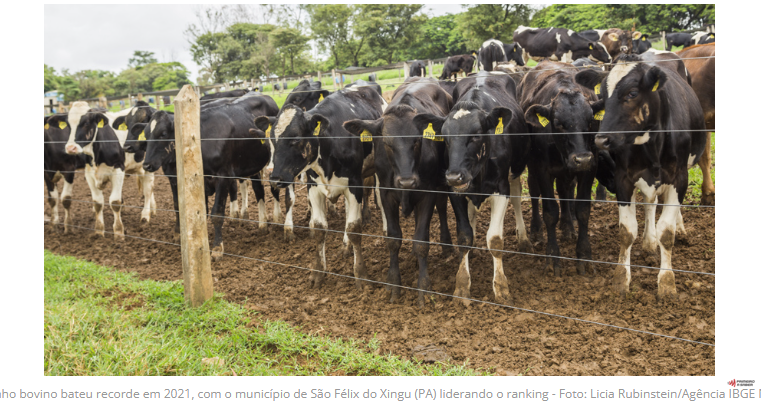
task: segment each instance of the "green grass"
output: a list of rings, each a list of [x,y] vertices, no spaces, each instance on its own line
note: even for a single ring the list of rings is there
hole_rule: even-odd
[[[70,257],[58,256],[46,250],[44,254],[45,309],[44,314],[44,375],[360,375],[479,375],[474,371],[448,364],[423,365],[394,356],[375,354],[381,343],[376,339],[366,342],[305,335],[286,323],[261,320],[257,313],[223,299],[219,294],[200,308],[186,308],[181,282],[140,281],[132,274],[120,272]],[[202,358],[220,358],[225,363],[206,365]]]
[[[699,204],[702,193],[703,174],[700,168],[697,164],[688,171],[689,186],[685,198],[684,204],[690,204],[695,203]],[[711,175],[712,180],[715,185],[715,133],[711,131],[711,158],[712,156]]]

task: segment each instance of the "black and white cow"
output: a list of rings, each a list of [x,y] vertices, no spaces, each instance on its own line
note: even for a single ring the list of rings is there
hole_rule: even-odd
[[[247,130],[254,125],[254,117],[276,113],[277,107],[272,97],[256,94],[243,97],[223,106],[202,109],[200,116],[201,150],[203,161],[205,192],[207,198],[214,194],[215,200],[211,211],[215,234],[212,249],[212,259],[220,260],[224,252],[222,233],[227,197],[236,187],[234,177],[250,177],[259,208],[259,230],[267,230],[267,216],[264,206],[264,190],[259,177],[260,172],[270,161],[270,150],[263,139],[254,139]],[[154,113],[149,123],[143,127],[149,139],[143,167],[150,172],[156,172],[161,166],[167,175],[176,174],[175,131],[174,116],[164,111]],[[273,217],[274,221],[281,221],[278,192],[273,192],[275,203]],[[178,209],[176,179],[170,178],[176,210]],[[234,200],[231,211],[238,211]],[[175,234],[179,234],[178,222],[175,226]]]
[[[691,45],[714,43],[715,41],[715,33],[705,32],[697,32],[692,36],[691,41]]]
[[[449,80],[453,75],[456,80],[457,78],[457,74],[462,73],[466,75],[472,72],[474,63],[477,59],[477,53],[473,51],[471,55],[466,54],[453,56],[448,57],[445,63],[440,80]]]
[[[44,178],[48,193],[48,201],[51,211],[51,222],[54,230],[58,231],[59,220],[58,203],[62,204],[64,209],[64,234],[70,233],[73,222],[73,216],[70,210],[73,190],[74,171],[85,167],[86,161],[85,155],[69,155],[65,150],[65,144],[70,135],[71,127],[68,123],[66,115],[54,115],[45,118],[44,141]],[[56,184],[62,177],[64,181],[62,191],[59,198]]]
[[[491,71],[493,70],[495,65],[499,62],[507,61],[506,51],[504,45],[501,41],[492,38],[483,43],[478,53],[478,64],[480,70]]]
[[[687,47],[692,44],[692,34],[686,33],[670,33],[665,35],[666,39],[666,43],[665,50],[670,52],[673,46],[680,46]]]
[[[519,66],[525,66],[525,62],[523,58],[523,48],[517,43],[510,43],[503,46],[506,56],[508,62],[514,63]]]
[[[648,39],[649,36],[647,34],[643,34],[637,39],[632,39],[633,47],[633,53],[637,54],[641,54],[649,50],[652,46],[651,42]]]
[[[645,207],[644,251],[652,253],[660,246],[661,268],[658,277],[658,298],[676,295],[675,279],[671,262],[676,231],[685,231],[679,209],[688,187],[688,169],[700,159],[706,144],[705,124],[700,102],[689,84],[670,68],[662,68],[651,62],[644,62],[640,55],[622,55],[609,73],[586,70],[577,74],[576,81],[591,89],[601,83],[602,100],[593,107],[604,111],[604,118],[595,140],[597,147],[610,151],[615,161],[616,194],[619,206],[619,227],[620,249],[618,265],[615,269],[613,283],[615,291],[624,294],[629,291],[631,276],[630,261],[631,247],[637,235],[637,227],[635,190],[639,189],[643,194],[646,203],[658,203],[659,197],[664,206],[657,225],[655,221],[656,206],[651,204]]]
[[[148,223],[157,210],[153,193],[154,177],[152,173],[146,173],[140,163],[136,161],[134,153],[118,153],[112,152],[110,144],[103,141],[115,141],[116,146],[121,150],[127,136],[126,130],[115,130],[110,127],[105,127],[109,122],[132,112],[134,107],[116,113],[106,112],[91,112],[87,103],[81,101],[73,103],[68,115],[68,121],[72,128],[70,135],[65,147],[66,152],[71,155],[84,154],[90,157],[85,167],[85,176],[93,198],[95,215],[95,232],[101,236],[105,235],[103,216],[104,197],[102,191],[107,183],[111,181],[112,189],[109,200],[114,216],[114,233],[116,239],[124,239],[124,227],[121,219],[122,189],[125,174],[133,174],[137,177],[139,189],[143,190],[144,206],[141,212],[141,223]],[[94,116],[100,115],[101,119],[94,120]],[[96,149],[100,156],[96,159]],[[101,133],[105,138],[100,137]]]
[[[448,152],[449,166],[445,175],[448,185],[467,199],[467,208],[453,198],[452,202],[457,221],[457,233],[462,257],[456,279],[455,296],[470,298],[470,272],[468,256],[475,237],[476,213],[487,199],[491,204],[491,219],[486,239],[493,258],[494,266],[493,288],[497,302],[509,302],[511,297],[502,262],[504,216],[508,205],[511,201],[514,210],[520,251],[533,251],[532,246],[528,239],[520,207],[521,188],[520,177],[527,164],[529,148],[529,136],[518,134],[527,132],[523,113],[516,99],[516,87],[514,81],[507,75],[479,72],[458,82],[454,92],[455,105],[446,118],[429,113],[415,116],[414,121],[419,131],[432,130],[438,135],[443,134]],[[461,300],[467,305],[467,300]]]
[[[352,120],[344,123],[344,127],[363,141],[373,141],[376,175],[376,182],[380,185],[378,198],[382,207],[384,232],[390,256],[390,262],[387,283],[401,285],[401,276],[399,270],[399,252],[403,236],[400,224],[399,207],[405,217],[415,212],[415,227],[413,253],[417,257],[419,270],[418,286],[419,290],[430,290],[431,284],[427,269],[431,221],[435,207],[440,217],[440,243],[452,244],[447,222],[447,196],[443,193],[435,193],[430,191],[447,191],[448,187],[444,176],[448,163],[445,145],[441,137],[429,136],[418,130],[413,121],[416,115],[422,113],[432,114],[444,118],[452,107],[452,97],[432,78],[415,77],[407,80],[394,92],[394,97],[379,120]],[[393,287],[391,291],[391,302],[396,301],[401,293],[401,288]],[[419,291],[418,305],[424,305],[424,291]],[[451,247],[443,247],[444,254],[451,252]],[[414,192],[421,189],[428,192]]]
[[[286,98],[284,105],[293,104],[301,107],[304,111],[308,111],[318,104],[322,100],[330,95],[329,90],[322,90],[321,87],[322,83],[318,81],[311,82],[305,79],[300,82]]]
[[[417,60],[410,63],[409,68],[409,77],[427,77],[427,71],[425,63]]]
[[[374,89],[378,94],[382,96],[382,91],[381,86],[377,83],[373,81],[367,81],[360,79],[352,83],[346,85],[345,88],[360,87],[365,87]]]
[[[547,265],[552,267],[556,276],[562,275],[559,259],[550,257],[560,253],[554,228],[560,219],[561,232],[566,240],[572,240],[574,231],[569,199],[576,199],[574,207],[579,229],[576,250],[577,258],[590,260],[592,256],[588,233],[591,191],[597,168],[597,151],[594,145],[594,136],[599,124],[593,117],[591,104],[597,101],[594,92],[576,83],[574,79],[576,72],[569,64],[544,61],[535,67],[520,83],[521,103],[530,132],[538,134],[531,136],[531,157],[528,164],[529,172],[529,188],[532,198],[531,238],[541,234],[541,224],[537,197],[542,197],[544,224],[547,230]],[[582,275],[586,274],[587,262],[577,261],[577,272]],[[559,217],[558,205],[555,199],[555,183],[559,197],[562,213]]]
[[[363,161],[372,153],[372,143],[361,142],[359,136],[354,136],[343,128],[343,123],[352,119],[372,120],[379,119],[387,103],[372,87],[356,86],[335,92],[306,113],[295,105],[285,105],[275,118],[263,117],[256,118],[256,128],[250,129],[253,134],[263,137],[265,131],[271,127],[275,139],[274,169],[269,179],[283,188],[294,182],[295,178],[303,172],[307,173],[308,181],[314,184],[308,188],[309,201],[312,211],[309,224],[317,244],[313,269],[322,271],[309,274],[310,286],[320,287],[329,268],[326,263],[325,240],[328,225],[325,208],[327,198],[334,203],[342,194],[345,198],[346,214],[345,236],[352,245],[354,253],[354,274],[357,279],[357,287],[362,286],[359,279],[368,278],[362,254],[361,244],[363,187],[362,174]]]
[[[586,30],[578,32],[578,34],[585,38],[589,39],[589,40],[594,42],[601,41],[601,39],[606,31],[605,29],[589,29],[591,30]]]
[[[237,98],[245,95],[249,91],[242,89],[237,89],[235,90],[219,92],[211,94],[206,94],[199,99],[202,101],[223,98]]]
[[[533,59],[538,60],[547,58],[556,61],[571,62],[582,57],[588,57],[596,62],[607,63],[611,61],[610,55],[602,42],[590,40],[569,29],[561,28],[535,28],[520,26],[513,33],[514,41],[524,49],[523,60]]]

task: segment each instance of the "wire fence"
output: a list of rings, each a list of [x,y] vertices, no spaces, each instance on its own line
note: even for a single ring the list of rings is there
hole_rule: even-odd
[[[467,301],[474,303],[478,303],[551,317],[575,321],[581,323],[606,327],[626,331],[691,343],[704,346],[715,347],[715,344],[658,333],[627,327],[562,315],[488,301],[465,297],[429,290],[425,290],[414,287],[399,285],[377,280],[360,278],[350,275],[305,267],[297,265],[224,252],[221,255],[264,263],[293,268],[306,271],[320,273],[327,275],[385,286],[395,287],[411,291],[423,292],[427,294],[434,295]],[[158,243],[167,245],[180,247],[181,245],[177,243],[164,241],[125,234],[124,236],[129,238]],[[73,226],[70,227],[97,232],[100,231],[91,227]],[[102,232],[115,235],[114,232],[103,230]],[[212,253],[209,249],[205,253]],[[59,222],[57,225],[62,226]]]

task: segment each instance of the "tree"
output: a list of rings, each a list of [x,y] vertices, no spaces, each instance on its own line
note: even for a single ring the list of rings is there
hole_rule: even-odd
[[[460,31],[456,29],[456,16],[452,14],[447,14],[443,16],[430,18],[424,22],[421,28],[421,33],[418,37],[416,42],[405,53],[407,59],[434,59],[448,56],[466,53],[468,49],[465,45],[465,40]]]
[[[519,25],[527,25],[534,10],[531,4],[481,4],[468,8],[465,12],[458,14],[456,20],[459,30],[466,41],[466,46],[472,49],[480,48],[483,42],[492,38],[506,42],[512,42],[512,34]]]
[[[48,92],[57,89],[58,77],[55,72],[55,69],[45,64],[44,67],[44,92]]]
[[[423,5],[385,4],[360,4],[355,22],[355,29],[360,36],[367,38],[367,42],[373,53],[390,64],[399,59],[402,53],[412,45],[420,36],[423,23],[427,20],[427,16],[418,13]]]
[[[147,51],[143,51],[135,50],[132,58],[130,58],[128,63],[130,66],[137,67],[146,65],[152,63],[157,63],[158,61],[154,56],[154,52]]]
[[[280,27],[271,32],[270,36],[272,37],[273,44],[284,57],[284,61],[286,60],[290,61],[290,71],[291,73],[295,72],[294,63],[294,59],[309,49],[307,42],[311,39],[310,38],[301,34],[300,30],[293,28],[286,28]]]
[[[311,4],[305,6],[310,17],[311,23],[310,27],[314,37],[321,49],[329,51],[333,57],[336,68],[341,66],[339,55],[341,46],[345,46],[352,42],[352,32],[350,24],[354,9],[352,6],[341,4]]]

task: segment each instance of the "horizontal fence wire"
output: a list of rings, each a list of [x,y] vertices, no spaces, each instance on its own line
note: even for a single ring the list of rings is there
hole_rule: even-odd
[[[402,189],[393,187],[371,186],[360,185],[356,186],[341,185],[311,182],[305,184],[314,186],[337,187],[356,189],[385,190],[411,192],[449,194],[459,196],[481,196],[485,197],[498,196],[508,198],[518,198],[522,200],[553,200],[563,202],[565,201],[570,202],[585,201],[597,203],[624,203],[637,205],[668,206],[675,206],[672,204],[654,203],[634,201],[629,201],[621,202],[617,200],[577,199],[571,199],[522,195],[518,196],[469,192],[459,192],[444,190],[410,189]],[[245,177],[213,175],[202,175],[205,177],[223,179],[236,179],[240,181],[244,181],[248,180],[252,181],[263,182],[263,185],[269,184],[273,186],[277,183],[292,185],[302,185],[306,183],[294,181],[292,182],[282,181],[274,182],[268,179]],[[685,204],[678,207],[701,208],[716,208],[716,206],[710,205],[695,205]],[[78,171],[66,171],[44,170],[44,172],[62,173],[84,173],[84,170]],[[154,173],[154,177],[159,177],[176,178],[177,175],[158,174]],[[141,177],[149,174],[129,174],[125,173],[124,176],[134,176]],[[98,175],[101,176],[115,176],[120,174]]]
[[[316,228],[296,225],[292,223],[291,227],[308,230],[318,230],[333,233],[348,235],[356,235],[381,239],[414,242],[437,246],[443,246],[491,252],[492,251],[534,257],[556,258],[562,260],[575,261],[616,266],[626,266],[626,264],[615,262],[601,261],[560,256],[556,256],[526,252],[498,249],[491,249],[483,247],[473,246],[467,246],[431,241],[416,240],[408,238],[391,237],[386,235],[379,235],[338,230],[326,228]],[[211,218],[221,218],[231,220],[261,224],[275,225],[286,227],[285,223],[255,220],[208,213],[207,216]],[[684,273],[708,275],[716,277],[715,273],[684,270],[671,268],[666,270]],[[654,270],[662,270],[662,268],[642,265],[628,264],[632,268],[638,268]],[[121,208],[143,209],[145,207],[135,206],[120,205]],[[169,209],[157,209],[157,211],[172,212],[177,213],[179,210]],[[70,200],[74,202],[91,204],[95,202],[80,200]],[[55,199],[48,196],[47,199]]]
[[[314,269],[296,265],[223,252],[223,255],[242,259],[294,268],[306,271],[316,272],[338,277],[362,281],[375,284],[400,288],[412,291],[421,291],[428,294],[490,305],[499,307],[557,318],[606,327],[643,334],[671,339],[715,348],[714,344],[663,334],[589,320],[524,308],[493,302],[481,300],[433,291],[423,290],[418,288],[401,285],[397,285],[381,281],[368,279],[362,279],[349,275]],[[123,236],[140,240],[176,246],[181,246],[180,244],[147,238],[125,235]],[[98,230],[91,228],[78,226],[77,228],[98,232]],[[102,230],[104,233],[115,234],[114,232]],[[209,253],[212,251],[206,250],[205,252]]]

